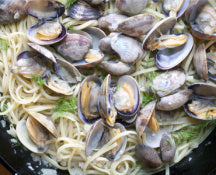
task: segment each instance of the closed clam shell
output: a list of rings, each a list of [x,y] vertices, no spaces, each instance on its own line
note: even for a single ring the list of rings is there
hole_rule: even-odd
[[[101,4],[106,3],[110,0],[85,0],[85,1],[94,5],[98,5]]]
[[[0,20],[0,24],[6,24],[10,23],[15,22],[23,18],[27,15],[24,9],[24,6],[27,1],[28,0],[1,0],[0,3],[0,16],[1,16]]]
[[[144,52],[141,46],[140,42],[130,37],[125,36],[121,34],[120,34],[111,39],[111,46],[114,51],[120,56],[122,62],[129,63],[134,63],[141,59],[143,57],[144,53]]]
[[[125,13],[134,15],[139,13],[144,10],[149,0],[116,0],[115,3],[116,8],[117,8],[123,12],[125,12]]]
[[[46,147],[43,149],[39,149],[37,145],[32,141],[28,133],[28,131],[26,125],[26,120],[21,120],[17,123],[16,130],[16,134],[20,142],[28,149],[34,153],[42,154],[43,153],[47,150],[48,147]]]
[[[206,53],[205,44],[203,43],[199,45],[194,54],[193,60],[193,64],[195,68],[197,73],[203,80],[207,81],[208,79],[208,71],[207,60]]]
[[[156,150],[144,144],[137,144],[135,148],[135,152],[138,159],[143,163],[149,167],[154,168],[156,168],[162,165],[162,163],[161,159],[158,154]]]
[[[160,152],[161,158],[163,162],[168,162],[172,161],[175,155],[176,149],[175,141],[174,140],[172,136],[173,135],[168,134],[164,134],[161,140],[160,145]]]
[[[80,21],[84,21],[96,19],[102,16],[104,12],[103,11],[100,7],[92,6],[86,2],[82,0],[78,1],[70,6],[67,12],[68,15],[72,18]]]
[[[148,31],[152,28],[155,21],[155,17],[149,14],[141,14],[139,15],[133,16],[122,21],[118,26],[118,31],[130,36],[135,37],[139,37],[143,35],[147,34]]]
[[[181,68],[179,68],[177,69],[171,70],[160,74],[152,80],[152,84],[151,88],[152,92],[156,92],[158,96],[162,97],[173,93],[185,83],[186,77],[185,71]]]
[[[182,90],[174,94],[166,96],[161,98],[160,101],[157,102],[156,108],[159,110],[168,111],[177,109],[184,105],[189,99],[191,94],[192,94],[193,91],[189,89],[185,90]]]
[[[99,39],[99,44],[98,46],[101,51],[107,54],[112,54],[116,52],[112,49],[111,44],[112,38],[113,38],[119,34],[117,32],[113,32],[111,33],[107,36],[103,38],[100,40]]]
[[[130,65],[126,63],[120,62],[122,61],[117,62],[107,61],[102,61],[101,64],[102,68],[107,72],[112,75],[121,76],[128,74],[130,74],[135,71],[135,67],[134,65]]]
[[[54,46],[59,54],[60,54],[66,59],[72,62],[75,61],[82,60],[88,51],[92,46],[92,42],[90,39],[83,35],[77,34],[67,34],[65,38],[60,42],[54,45]]]
[[[121,14],[118,14],[112,13],[107,15],[106,15],[98,19],[98,24],[100,27],[105,28],[109,30],[111,32],[117,31],[119,23],[120,23],[129,17],[126,16]]]

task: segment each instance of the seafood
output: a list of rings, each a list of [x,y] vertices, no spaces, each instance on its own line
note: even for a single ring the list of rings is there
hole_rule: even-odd
[[[62,40],[66,35],[66,28],[60,23],[52,20],[64,14],[65,8],[63,4],[58,1],[47,0],[43,1],[39,0],[31,0],[25,5],[25,9],[28,14],[39,19],[40,20],[37,24],[28,29],[27,35],[28,39],[33,42],[40,45],[48,45],[53,44]]]
[[[27,0],[2,0],[0,3],[0,14],[1,18],[0,20],[0,24],[6,24],[15,22],[25,17],[27,14],[25,13],[24,6],[26,4]]]
[[[103,121],[103,119],[101,119],[99,120],[93,124],[87,136],[86,141],[86,155],[91,155],[92,153],[97,147],[100,142],[102,146],[106,144],[113,138],[117,136],[123,132],[126,131],[124,127],[124,126],[119,123],[115,123],[115,124],[113,127],[105,126],[105,124]],[[118,160],[124,152],[125,148],[126,148],[127,140],[126,136],[122,136],[116,140],[116,146],[112,149],[104,154],[110,160],[115,161],[113,160]]]

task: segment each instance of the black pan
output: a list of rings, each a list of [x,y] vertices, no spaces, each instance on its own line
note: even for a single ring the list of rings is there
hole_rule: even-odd
[[[38,175],[42,174],[41,169],[43,168],[50,169],[54,169],[53,167],[45,165],[40,161],[34,162],[30,156],[31,152],[25,149],[19,145],[13,145],[10,140],[12,137],[7,134],[6,130],[10,129],[9,128],[9,122],[7,122],[7,127],[3,128],[0,122],[0,160],[13,174],[17,173],[19,175]],[[170,169],[170,174],[173,175],[216,175],[216,128],[203,143],[196,149],[181,161]],[[57,170],[57,175],[68,175],[67,171],[61,171]],[[155,174],[157,175],[164,175],[165,171]]]

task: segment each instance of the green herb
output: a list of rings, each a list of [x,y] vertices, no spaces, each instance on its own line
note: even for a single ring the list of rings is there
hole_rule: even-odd
[[[171,141],[169,137],[167,137],[166,140],[171,146],[174,146],[172,141]]]
[[[199,136],[200,135],[200,131],[209,127],[210,126],[216,126],[216,120],[214,120],[216,119],[205,122],[201,124],[190,126],[183,127],[183,128],[177,131],[175,131],[171,133],[174,138],[176,144],[180,144],[182,142],[187,142],[193,140]]]
[[[70,25],[69,30],[71,31],[75,31],[72,25],[71,27]]]
[[[120,83],[118,83],[117,86],[116,91],[118,92],[120,88]]]
[[[142,100],[142,105],[144,106],[150,102],[157,99],[156,94],[145,93],[144,95],[143,93]]]
[[[40,76],[38,75],[33,75],[32,77],[34,81],[36,81],[38,85],[43,85],[45,82],[45,80],[42,80]]]
[[[210,110],[209,112],[209,108],[208,111],[206,113],[206,118],[210,118],[214,119],[214,116],[211,114],[209,114]]]
[[[158,76],[158,73],[156,71],[152,71],[154,72],[147,73],[147,76],[150,82],[152,82],[154,78]]]
[[[0,50],[7,50],[7,49],[9,46],[9,41],[5,40],[0,40]]]
[[[75,97],[73,97],[69,99],[68,100],[64,98],[59,99],[57,102],[57,104],[58,104],[56,108],[54,108],[55,113],[56,112],[61,112],[59,113],[66,112],[72,112],[77,109],[76,101],[77,101]]]
[[[61,0],[61,2],[65,5],[66,9],[67,9],[76,2],[79,0],[66,0],[66,3],[65,0]]]
[[[5,112],[8,108],[7,104],[4,103],[2,108],[1,111],[1,112]]]
[[[146,75],[148,81],[146,82],[145,87],[148,88],[152,86],[152,82],[154,78],[158,76],[158,73],[155,71],[148,73]]]

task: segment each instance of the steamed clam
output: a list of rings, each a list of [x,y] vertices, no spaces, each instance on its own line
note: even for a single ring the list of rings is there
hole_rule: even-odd
[[[216,13],[216,12],[214,8],[207,4],[207,0],[203,0],[201,1],[196,1],[191,11],[188,16],[189,20],[192,30],[192,34],[196,37],[200,39],[207,40],[215,39],[216,37],[216,33],[215,35],[216,29],[215,27],[216,21],[215,17]]]
[[[67,12],[68,16],[69,16],[74,19],[81,21],[85,21],[99,18],[100,17],[103,15],[103,9],[102,11],[101,7],[95,6],[93,6],[86,2],[82,0],[81,0],[79,1],[78,1],[70,6]]]
[[[215,119],[216,106],[213,100],[211,99],[216,99],[215,89],[216,87],[215,85],[208,83],[198,83],[190,86],[190,87],[188,88],[193,90],[194,97],[184,105],[185,112],[190,116],[197,119],[204,120],[210,120]]]
[[[49,141],[49,132],[52,136],[57,137],[57,132],[55,127],[52,121],[46,116],[42,114],[34,112],[30,112],[29,115],[31,115],[27,118],[27,122],[26,120],[21,120],[17,125],[16,131],[18,138],[23,145],[30,150],[35,153],[42,153],[46,151],[48,147]]]
[[[48,45],[53,44],[62,40],[66,35],[66,29],[62,24],[57,21],[52,20],[64,14],[65,8],[63,4],[58,1],[47,0],[43,1],[39,0],[39,1],[35,0],[31,0],[25,5],[25,9],[28,14],[39,19],[41,21],[40,22],[30,28],[27,32],[27,36],[29,40],[40,45]]]
[[[30,51],[25,51],[21,53],[20,53],[18,57],[17,58],[17,62],[16,66],[13,67],[11,71],[14,73],[17,73],[22,75],[27,78],[32,78],[32,76],[37,75],[41,76],[46,72],[47,68],[47,66],[46,57],[38,53]]]
[[[116,7],[121,11],[128,14],[134,15],[139,13],[144,10],[148,2],[148,0],[116,0],[115,3]]]
[[[24,8],[25,3],[26,5],[27,0],[1,0],[0,3],[0,16],[1,16],[0,20],[0,24],[6,24],[10,23],[15,22],[25,17],[26,15]]]
[[[184,14],[184,13],[188,7],[190,2],[191,1],[183,0],[163,0],[162,7],[162,9],[165,15],[168,16],[174,16],[179,17]]]
[[[78,112],[80,119],[87,123],[92,123],[100,117],[98,109],[98,101],[101,83],[100,79],[94,76],[89,76],[84,80],[83,81],[79,92],[78,99]]]
[[[114,123],[116,124],[112,127],[106,126],[106,125],[103,120],[104,119],[100,119],[92,125],[92,126],[89,133],[88,134],[86,140],[86,155],[91,155],[93,152],[97,147],[100,142],[102,147],[103,146],[107,144],[112,138],[116,137],[123,132],[126,131],[124,127],[124,126],[119,123]],[[114,143],[111,144],[116,144],[116,146],[112,149],[106,152],[105,155],[108,159],[114,161],[114,160],[118,160],[124,152],[126,147],[127,141],[127,137],[125,136],[121,136],[123,137],[119,137]]]

